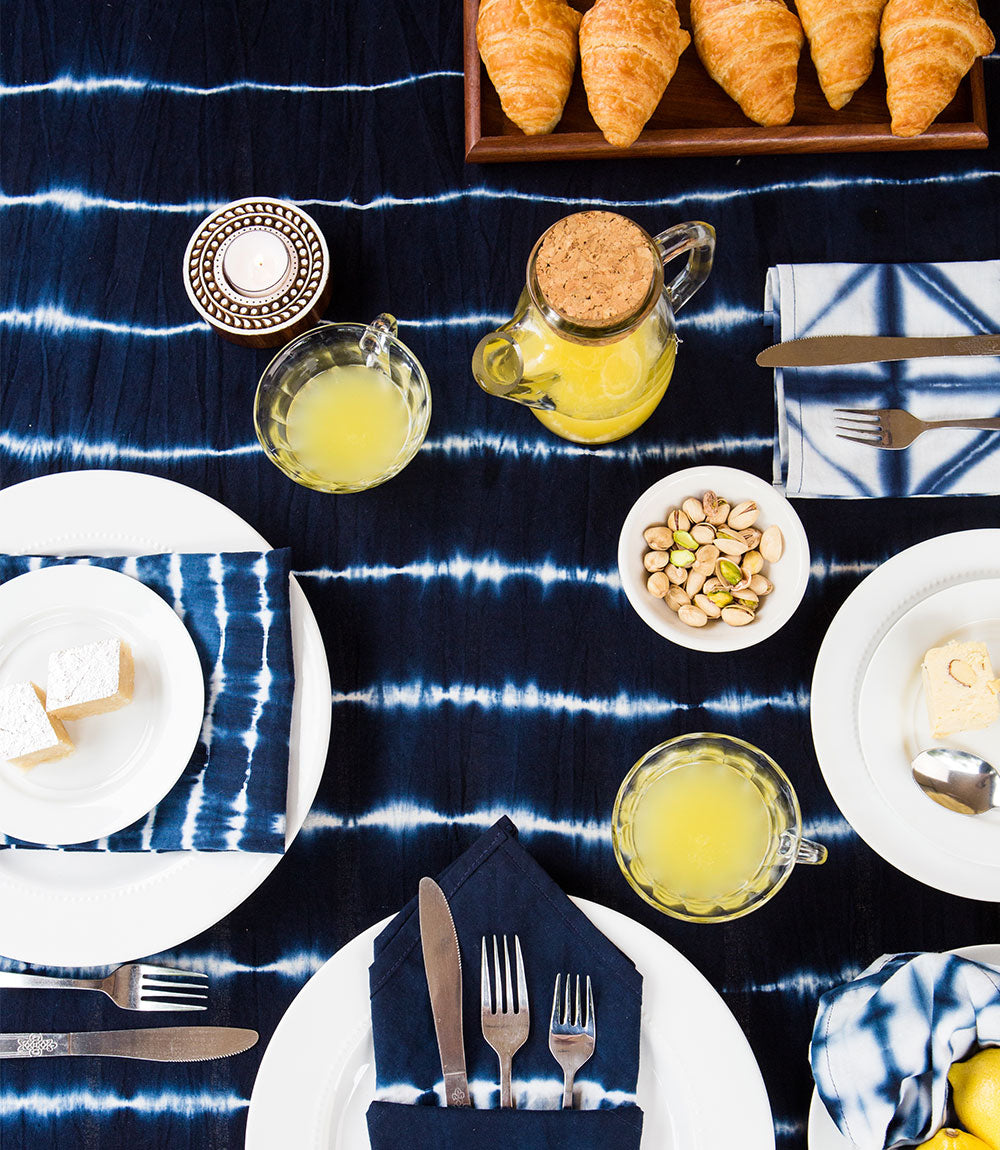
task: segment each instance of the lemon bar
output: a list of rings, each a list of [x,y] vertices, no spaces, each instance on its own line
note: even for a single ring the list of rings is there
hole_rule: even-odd
[[[131,701],[134,683],[134,667],[132,653],[127,643],[117,638],[109,638],[53,652],[49,655],[47,675],[47,708],[49,714],[64,720],[75,720],[119,709]]]
[[[1000,716],[1000,679],[995,678],[988,651],[984,643],[975,641],[949,643],[926,651],[921,666],[932,736],[936,738],[956,732],[986,728]]]
[[[61,758],[73,752],[74,745],[60,720],[47,714],[45,708],[46,696],[38,686],[29,680],[0,687],[0,756],[22,767],[29,768],[45,761]]]

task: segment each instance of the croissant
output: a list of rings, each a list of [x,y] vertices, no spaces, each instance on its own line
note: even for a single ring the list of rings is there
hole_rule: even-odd
[[[978,56],[991,53],[996,43],[993,34],[980,15],[975,0],[889,0],[882,17],[881,37],[892,133],[903,138],[921,134],[954,97],[959,84]]]
[[[879,23],[887,0],[794,0],[823,92],[831,108],[840,110],[871,75],[879,33]]]
[[[580,29],[581,72],[591,115],[607,141],[616,147],[627,147],[633,143],[656,108],[677,67],[679,57],[690,43],[690,35],[681,29],[678,13],[672,0],[598,0],[583,18]]]
[[[796,15],[787,8],[783,0],[691,0],[691,21],[696,50],[710,76],[737,102],[746,116],[760,125],[769,126],[788,124],[793,115],[798,61],[804,38],[801,25]]]
[[[504,114],[528,136],[551,133],[561,117],[571,86],[577,58],[577,37],[581,15],[564,0],[482,0],[477,21],[477,45],[490,79],[497,91]]]

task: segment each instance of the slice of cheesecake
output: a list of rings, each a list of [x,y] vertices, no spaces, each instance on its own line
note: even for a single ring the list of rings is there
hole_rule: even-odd
[[[22,767],[29,768],[45,761],[61,758],[71,753],[75,748],[61,721],[47,714],[45,708],[46,696],[31,680],[9,684],[0,689],[0,756]]]
[[[47,707],[49,714],[64,720],[74,720],[118,709],[131,701],[134,684],[134,667],[132,653],[127,643],[117,638],[109,638],[53,652],[49,655],[47,675]]]
[[[1000,717],[1000,679],[996,679],[985,643],[975,641],[949,643],[926,651],[922,664],[922,672],[932,736],[936,738],[957,732],[986,728]]]

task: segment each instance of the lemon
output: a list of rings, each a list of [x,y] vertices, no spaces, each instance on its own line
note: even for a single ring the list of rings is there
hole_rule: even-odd
[[[978,1138],[964,1131],[953,1128],[942,1128],[930,1140],[920,1145],[919,1150],[991,1150],[988,1146]]]
[[[952,1090],[952,1103],[959,1122],[980,1139],[992,1150],[1000,1150],[1000,1046],[983,1048],[969,1059],[952,1065],[948,1077]]]

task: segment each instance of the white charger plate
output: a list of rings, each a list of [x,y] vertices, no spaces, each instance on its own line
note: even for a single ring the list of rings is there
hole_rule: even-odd
[[[985,867],[1000,867],[1000,809],[973,818],[947,809],[927,797],[912,778],[911,763],[920,751],[935,746],[948,746],[971,752],[1000,766],[1000,721],[982,730],[959,732],[942,739],[932,738],[920,665],[927,649],[955,641],[981,640],[985,642],[995,666],[1000,668],[1000,579],[971,581],[933,594],[910,610],[891,628],[873,656],[863,682],[859,704],[859,733],[866,764],[885,802],[895,810],[937,850]]]
[[[819,1097],[818,1092],[814,1089],[810,1107],[808,1127],[808,1150],[856,1150],[855,1144],[841,1133]],[[984,944],[958,949],[952,952],[956,955],[1000,968],[1000,944]]]
[[[103,838],[143,817],[166,795],[183,771],[197,742],[204,714],[204,683],[195,645],[179,617],[159,595],[132,577],[102,567],[67,565],[33,570],[0,585],[0,685],[31,679],[45,691],[48,657],[52,652],[101,639],[122,639],[130,646],[135,666],[135,686],[131,702],[117,711],[65,723],[75,749],[71,756],[26,769],[8,761],[0,761],[0,832],[35,843],[66,845]]]
[[[656,482],[641,495],[630,510],[619,534],[618,565],[622,586],[632,607],[646,624],[663,637],[680,646],[701,651],[734,651],[753,646],[774,634],[791,618],[801,601],[809,580],[810,552],[805,529],[790,502],[769,483],[748,472],[724,466],[698,466],[673,473]],[[762,599],[757,617],[747,625],[737,628],[716,619],[699,628],[682,623],[675,612],[645,588],[648,577],[642,558],[648,548],[642,535],[649,526],[664,522],[671,509],[680,506],[687,497],[700,497],[710,489],[733,505],[751,498],[760,506],[759,527],[778,525],[784,537],[784,553],[776,563],[768,564],[763,573],[774,583],[774,590]]]
[[[870,573],[848,597],[835,616],[819,649],[811,687],[811,726],[820,768],[837,806],[860,837],[885,860],[910,877],[949,894],[990,901],[1000,901],[1000,867],[983,864],[938,847],[915,829],[903,811],[888,801],[872,775],[862,747],[859,720],[861,695],[868,669],[881,643],[900,619],[930,597],[950,588],[1000,578],[1000,529],[983,528],[928,539],[897,554]],[[956,616],[952,625],[956,633],[971,620]],[[898,698],[904,696],[903,684],[897,684]],[[898,728],[893,733],[902,740],[906,733]]]
[[[641,1150],[715,1150],[733,1146],[744,1150],[773,1150],[775,1143],[770,1105],[757,1063],[739,1025],[711,984],[675,949],[651,931],[618,912],[586,900],[572,900],[610,940],[634,961],[644,980],[637,1100],[644,1112]],[[291,1143],[303,1150],[366,1150],[370,1146],[365,1115],[374,1095],[375,1077],[368,976],[374,940],[391,919],[374,925],[340,949],[303,987],[282,1018],[264,1054],[251,1097],[245,1146],[249,1150],[268,1150]],[[473,1041],[472,1027],[466,1023],[466,1042]],[[317,1019],[335,1020],[335,1026],[317,1024]],[[725,1103],[720,1105],[720,1083],[724,1085]],[[541,1026],[548,1014],[540,1009]]]
[[[0,955],[39,965],[75,967],[110,965],[170,949],[218,922],[255,891],[283,857],[243,852],[179,852],[136,854],[0,850]],[[0,490],[0,549],[9,553],[131,555],[170,552],[211,552],[267,549],[270,544],[239,516],[203,493],[162,478],[131,472],[90,470],[45,476]],[[326,761],[331,719],[329,668],[319,627],[296,579],[290,579],[290,595],[295,676],[287,795],[286,846],[295,838],[315,797]]]

